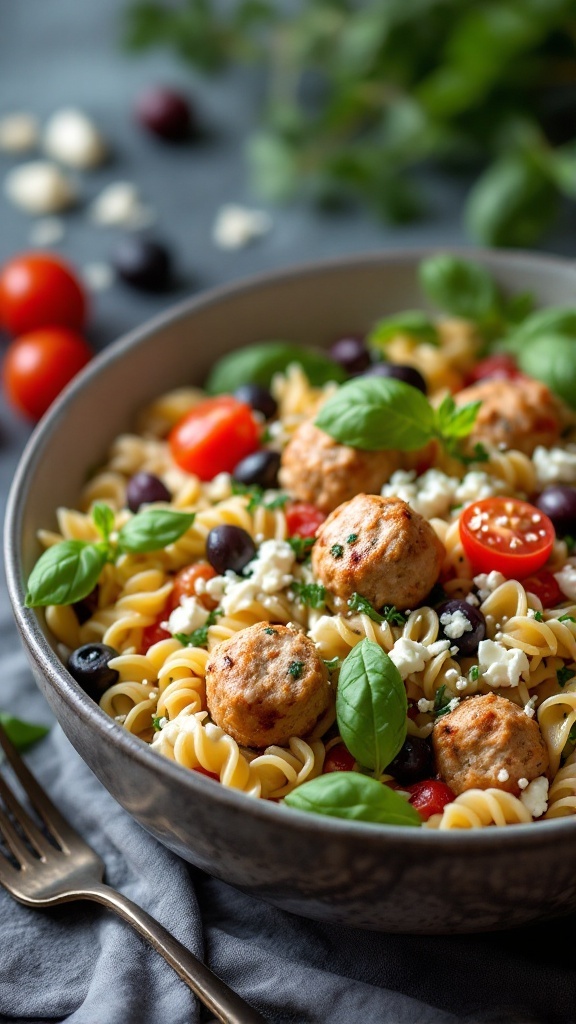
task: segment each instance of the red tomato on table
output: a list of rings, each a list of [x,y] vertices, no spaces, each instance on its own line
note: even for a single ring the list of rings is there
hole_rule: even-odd
[[[520,580],[540,570],[549,557],[555,538],[555,531],[551,520],[535,506],[511,497],[497,496],[474,502],[465,508],[460,517],[460,536],[464,550],[476,572],[498,571],[508,578]]]
[[[209,481],[222,472],[231,472],[242,459],[259,448],[260,428],[254,417],[250,406],[229,395],[224,395],[199,402],[169,433],[169,443],[172,455],[176,463],[187,472],[197,475],[202,481]]]
[[[81,331],[85,325],[87,306],[85,290],[72,268],[57,256],[40,253],[23,253],[8,261],[0,270],[0,323],[10,333],[16,336],[42,327],[58,325]]]
[[[74,331],[64,327],[45,327],[22,335],[10,343],[6,353],[3,368],[3,385],[8,401],[15,407],[33,420],[38,421],[64,387],[91,359],[92,353],[85,339]]]

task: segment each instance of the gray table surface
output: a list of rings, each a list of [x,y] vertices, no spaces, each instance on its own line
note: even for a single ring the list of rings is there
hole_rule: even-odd
[[[43,121],[56,109],[74,104],[93,116],[112,146],[112,160],[101,168],[78,176],[83,203],[65,217],[65,236],[54,248],[78,267],[107,260],[123,229],[96,227],[86,217],[87,203],[109,182],[131,179],[158,214],[151,233],[168,243],[178,266],[178,285],[170,295],[150,296],[117,283],[93,296],[88,336],[96,351],[186,294],[260,272],[319,258],[420,246],[470,245],[459,224],[465,187],[430,174],[421,176],[430,211],[426,220],[403,228],[386,227],[361,210],[325,216],[299,204],[272,212],[273,228],[267,236],[241,251],[225,252],[215,246],[210,232],[220,205],[233,202],[264,208],[252,191],[243,158],[243,140],[255,121],[259,91],[257,76],[231,72],[210,82],[177,64],[168,53],[129,58],[119,48],[121,0],[0,0],[0,117],[15,110],[32,111]],[[53,726],[50,735],[29,757],[64,810],[104,854],[111,881],[156,915],[275,1023],[471,1021],[563,1022],[576,1021],[576,980],[570,946],[555,923],[506,934],[438,939],[380,935],[327,927],[272,910],[183,865],[131,822],[79,761],[52,718],[27,669],[2,582],[0,594],[0,623],[4,668],[0,682],[0,708]],[[199,1019],[197,1006],[169,968],[106,912],[76,907],[46,916],[20,908],[0,890],[0,1021],[68,1020],[78,1024],[112,1024],[116,1021],[181,1024]],[[168,147],[143,133],[132,118],[132,103],[143,87],[156,83],[182,87],[193,100],[207,135],[201,143]],[[0,397],[0,499],[3,511],[14,468],[31,429]],[[29,246],[31,217],[11,206],[0,192],[0,262]],[[568,213],[561,227],[541,245],[548,251],[571,256],[576,244]],[[18,160],[0,152],[0,180]]]

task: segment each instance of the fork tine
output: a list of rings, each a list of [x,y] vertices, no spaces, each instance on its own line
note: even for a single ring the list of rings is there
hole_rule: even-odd
[[[1,774],[0,775],[0,797],[12,815],[24,832],[30,842],[39,854],[44,858],[54,851],[54,847],[50,844],[22,806]]]
[[[22,867],[32,867],[36,860],[20,836],[15,829],[10,820],[0,806],[0,832],[13,855]]]
[[[48,830],[56,839],[65,852],[70,852],[71,848],[86,845],[79,835],[69,824],[53,804],[44,790],[30,772],[6,734],[5,730],[0,726],[0,744],[14,772],[18,778],[33,806],[44,822]]]

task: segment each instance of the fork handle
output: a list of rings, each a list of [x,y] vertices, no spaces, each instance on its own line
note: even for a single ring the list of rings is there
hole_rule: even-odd
[[[103,883],[82,891],[82,896],[110,908],[131,925],[160,953],[195,994],[223,1024],[267,1024],[266,1020],[218,977],[156,920],[140,907],[114,889]]]

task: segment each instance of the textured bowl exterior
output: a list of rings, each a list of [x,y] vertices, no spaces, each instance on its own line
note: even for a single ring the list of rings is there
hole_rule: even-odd
[[[101,460],[114,436],[130,427],[138,408],[166,389],[202,381],[214,359],[237,346],[273,338],[326,346],[343,333],[366,329],[376,318],[404,308],[425,307],[417,281],[417,265],[427,253],[419,250],[371,255],[296,268],[206,293],[180,304],[105,350],[73,381],[36,428],[24,452],[9,496],[4,543],[7,579],[15,617],[36,681],[69,739],[104,786],[141,825],[186,860],[252,895],[298,915],[380,931],[441,934],[510,928],[535,919],[553,917],[576,910],[576,818],[482,830],[446,833],[342,821],[303,813],[233,791],[160,757],[101,711],[78,686],[59,661],[41,613],[24,608],[25,580],[39,553],[36,531],[53,523],[56,507],[75,504],[88,467]],[[506,290],[533,292],[537,301],[547,305],[572,305],[576,282],[576,271],[569,261],[524,253],[464,251],[460,254],[486,263]]]

